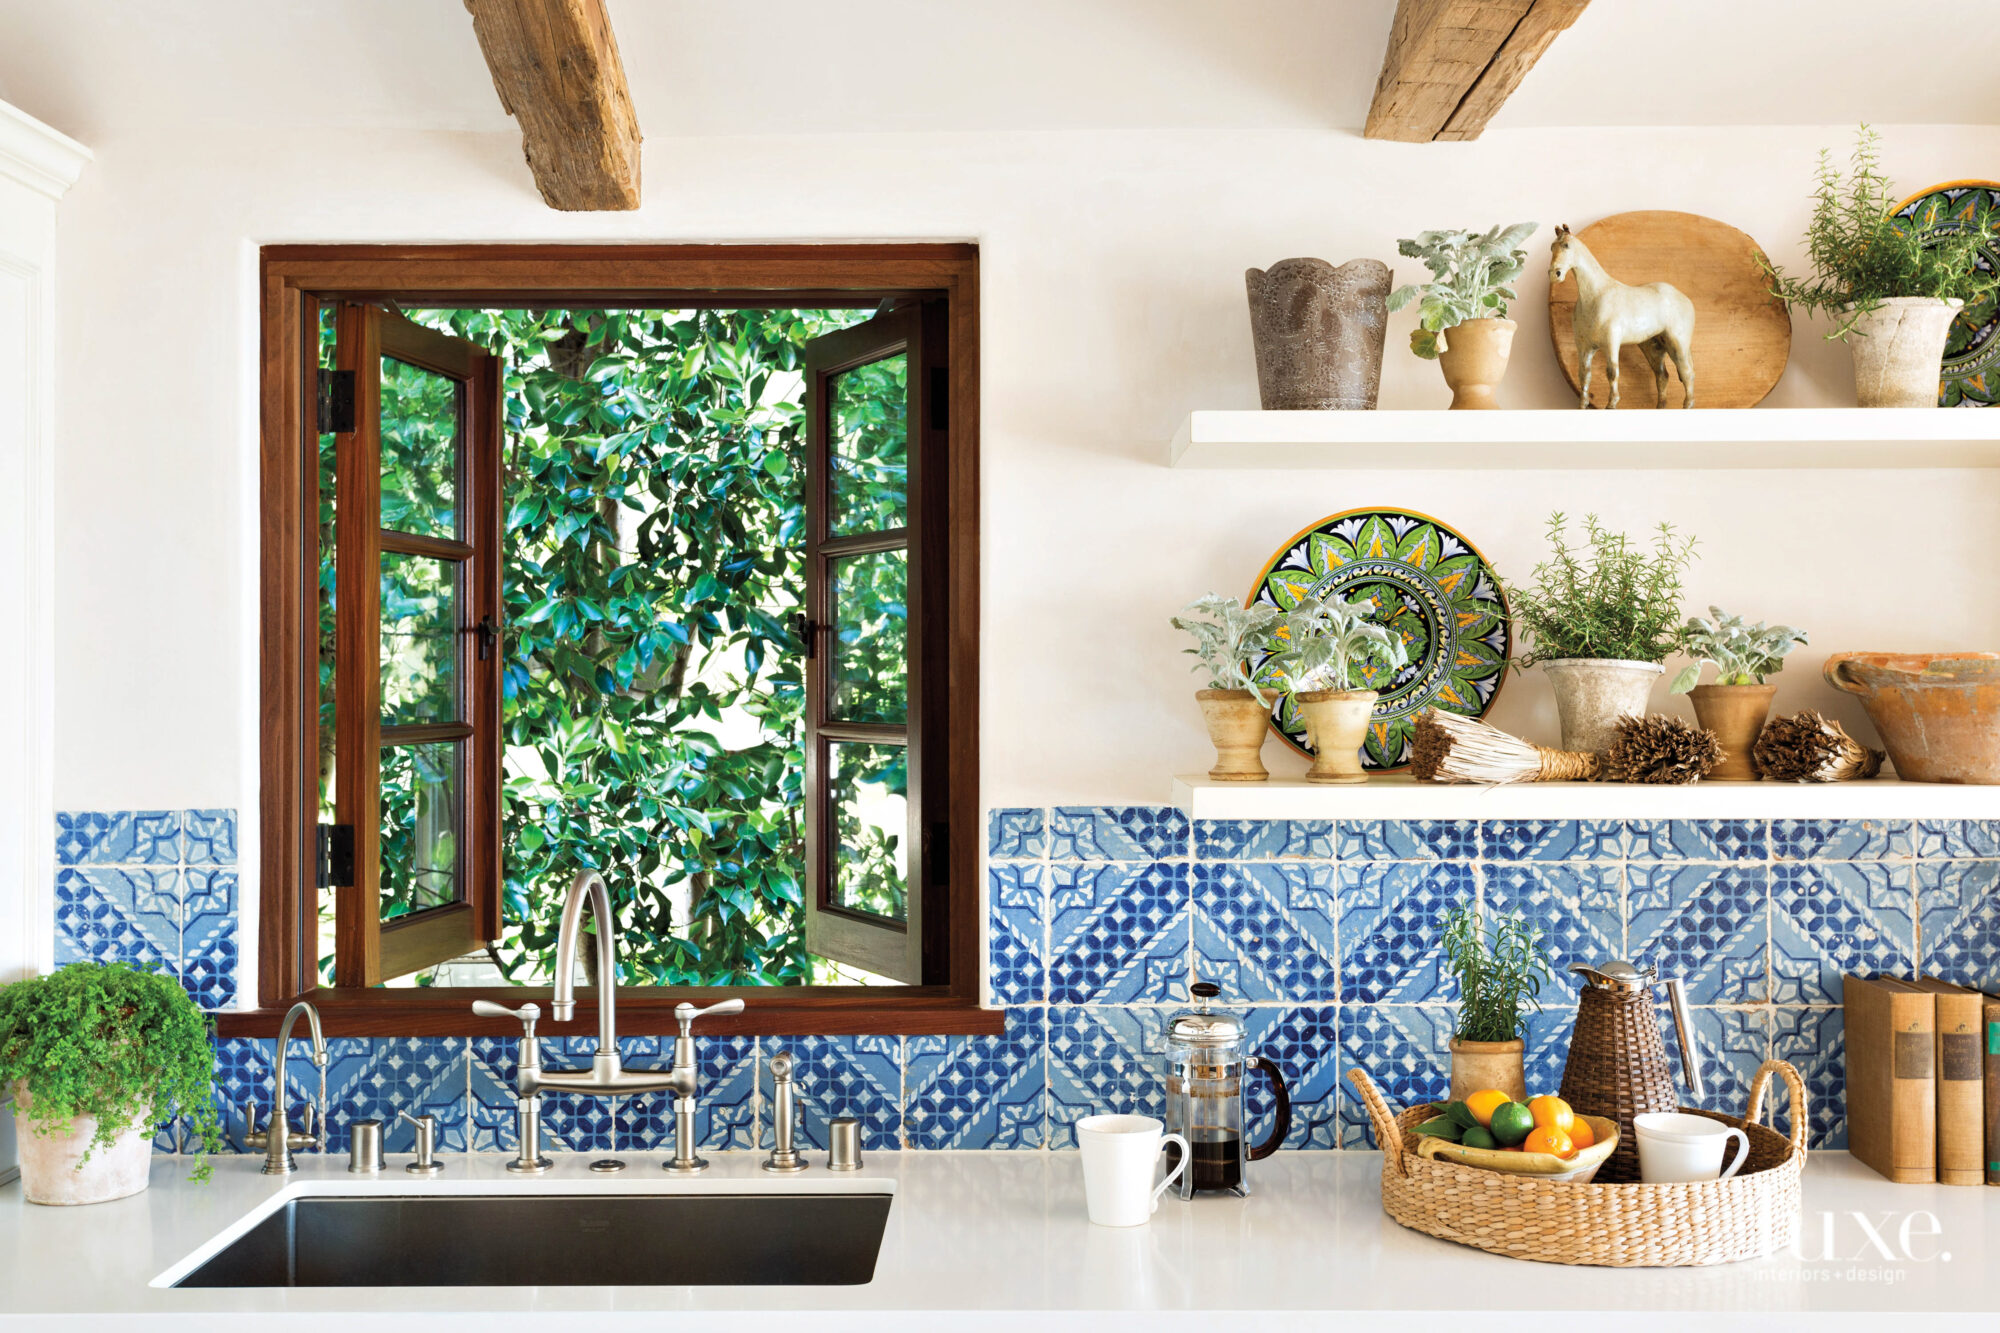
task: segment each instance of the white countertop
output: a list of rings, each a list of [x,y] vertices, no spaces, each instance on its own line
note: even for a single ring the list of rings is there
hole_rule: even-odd
[[[1213,1325],[1214,1312],[1258,1312],[1257,1327],[1323,1327],[1325,1312],[1347,1312],[1354,1327],[1416,1327],[1412,1313],[1460,1311],[1659,1314],[1680,1328],[1696,1313],[1701,1331],[1771,1326],[1771,1314],[1795,1313],[1815,1328],[1879,1326],[1884,1315],[1922,1314],[1926,1330],[1997,1327],[2000,1265],[1989,1261],[1989,1231],[2000,1240],[2000,1189],[1890,1185],[1841,1153],[1815,1154],[1807,1166],[1802,1252],[1729,1266],[1671,1270],[1579,1269],[1504,1259],[1402,1230],[1379,1211],[1379,1156],[1371,1153],[1285,1153],[1255,1165],[1255,1198],[1165,1199],[1152,1225],[1123,1232],[1087,1224],[1077,1155],[925,1152],[871,1154],[859,1179],[817,1172],[778,1185],[750,1153],[717,1154],[712,1171],[685,1187],[663,1176],[649,1156],[618,1177],[590,1176],[581,1155],[563,1155],[551,1175],[529,1182],[505,1174],[502,1156],[452,1157],[442,1178],[422,1182],[395,1169],[373,1181],[346,1175],[342,1160],[311,1160],[289,1181],[258,1175],[259,1158],[218,1158],[209,1184],[188,1183],[186,1161],[159,1159],[149,1191],[117,1203],[70,1209],[27,1205],[17,1183],[0,1192],[0,1327],[49,1327],[52,1315],[82,1315],[79,1326],[107,1326],[133,1315],[193,1329],[347,1327],[365,1313],[370,1331],[488,1327],[503,1313],[592,1312],[591,1329],[664,1327],[661,1312],[777,1311],[814,1314],[813,1329],[938,1329],[940,1312],[954,1312],[949,1328],[1020,1327],[1017,1312],[1034,1311],[1038,1329]],[[704,1191],[891,1188],[895,1193],[874,1282],[854,1287],[612,1287],[176,1290],[150,1283],[285,1192],[667,1192],[684,1187]]]

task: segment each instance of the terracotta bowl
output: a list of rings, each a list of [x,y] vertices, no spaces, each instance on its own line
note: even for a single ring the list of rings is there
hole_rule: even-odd
[[[1567,1159],[1551,1154],[1472,1148],[1433,1136],[1424,1136],[1419,1140],[1417,1151],[1420,1156],[1510,1174],[1531,1175],[1544,1180],[1566,1183],[1588,1183],[1617,1147],[1618,1131],[1615,1121],[1600,1117],[1581,1116],[1590,1126],[1596,1138],[1592,1146]]]
[[[1834,654],[1825,664],[1824,676],[1835,687],[1858,696],[1882,739],[1899,777],[1909,781],[1972,784],[2000,784],[2000,652],[1965,652],[1920,654],[1863,652]]]

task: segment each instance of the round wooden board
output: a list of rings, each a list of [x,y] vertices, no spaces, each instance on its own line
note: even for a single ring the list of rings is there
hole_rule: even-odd
[[[1611,276],[1631,286],[1665,280],[1690,297],[1697,311],[1692,352],[1697,408],[1739,408],[1757,405],[1777,383],[1788,361],[1792,324],[1787,307],[1770,296],[1755,257],[1761,247],[1747,234],[1715,219],[1677,211],[1635,211],[1605,217],[1575,233]],[[1551,337],[1562,370],[1573,392],[1579,384],[1579,360],[1571,328],[1578,286],[1573,274],[1551,288],[1549,302]],[[1655,378],[1637,347],[1629,346],[1621,351],[1620,409],[1655,407]],[[1593,377],[1592,405],[1602,407],[1609,396],[1601,366]],[[1683,400],[1678,377],[1670,371],[1666,406],[1678,408]]]

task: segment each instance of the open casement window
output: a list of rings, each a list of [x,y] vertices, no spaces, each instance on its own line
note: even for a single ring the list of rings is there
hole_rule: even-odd
[[[911,737],[941,736],[942,677],[925,666],[945,660],[939,636],[945,616],[933,461],[947,428],[942,303],[928,302],[894,308],[866,322],[814,340],[806,346],[808,458],[806,606],[798,625],[808,657],[806,723],[806,938],[808,951],[856,970],[913,984],[926,982],[926,925],[943,914],[938,895],[945,858],[944,772]]]
[[[498,933],[499,643],[500,378],[496,358],[473,343],[431,331],[377,305],[344,301],[338,308],[334,400],[351,397],[352,421],[335,421],[336,582],[335,818],[327,873],[336,894],[337,985],[370,987],[478,949]]]

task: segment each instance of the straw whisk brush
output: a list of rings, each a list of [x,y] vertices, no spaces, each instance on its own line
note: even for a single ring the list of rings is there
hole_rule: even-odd
[[[1526,782],[1589,781],[1599,777],[1600,761],[1596,754],[1540,747],[1479,721],[1433,708],[1418,716],[1413,739],[1412,772],[1419,781],[1495,785]]]

